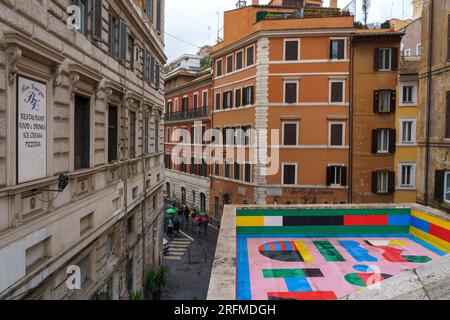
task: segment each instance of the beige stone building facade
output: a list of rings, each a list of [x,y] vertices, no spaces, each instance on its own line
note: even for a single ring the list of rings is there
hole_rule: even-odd
[[[164,0],[158,0],[76,0],[1,0],[0,5],[0,299],[129,299],[132,293],[142,288],[146,272],[161,263],[162,255],[163,188],[164,182],[163,157],[163,119],[164,89],[161,68],[167,61],[163,51],[164,35]],[[67,187],[58,193],[58,177],[62,174],[69,178]],[[77,275],[81,288],[67,287],[67,279]]]
[[[419,73],[419,105],[423,107],[419,109],[417,137],[418,146],[417,183],[417,198],[418,202],[431,205],[449,211],[450,209],[450,85],[449,79],[450,75],[450,0],[434,1],[428,0],[423,2],[421,63]]]

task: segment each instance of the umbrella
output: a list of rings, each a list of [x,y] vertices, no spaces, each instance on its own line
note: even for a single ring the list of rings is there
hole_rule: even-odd
[[[178,211],[172,208],[168,209],[166,212],[169,214],[174,214]]]

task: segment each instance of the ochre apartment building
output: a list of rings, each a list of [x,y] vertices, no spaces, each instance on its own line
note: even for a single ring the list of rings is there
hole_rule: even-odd
[[[220,142],[226,146],[236,142],[236,147],[224,148],[222,152],[217,152],[212,170],[211,193],[211,211],[216,219],[220,218],[223,205],[230,203],[343,203],[348,201],[347,173],[349,150],[349,115],[350,35],[354,32],[352,16],[335,8],[323,9],[320,14],[308,7],[318,5],[318,1],[305,2],[304,17],[294,16],[304,5],[302,1],[273,1],[268,5],[261,6],[254,0],[253,5],[225,12],[224,19],[224,41],[214,47],[212,55],[214,72],[213,85],[213,126],[221,132]],[[235,161],[238,153],[245,155],[244,161]],[[271,137],[272,128],[278,130],[279,137]],[[229,129],[238,129],[235,133]],[[260,148],[255,152],[257,144]]]

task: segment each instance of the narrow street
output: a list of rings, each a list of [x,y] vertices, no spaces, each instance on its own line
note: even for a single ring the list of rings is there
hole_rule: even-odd
[[[163,300],[202,300],[206,299],[218,235],[218,230],[210,225],[207,235],[198,236],[197,231],[191,226],[182,228],[183,233],[180,233],[180,238],[174,238],[170,243],[170,248],[168,253],[164,258],[164,264],[168,266],[169,270],[169,275],[168,282],[164,289],[162,297]]]

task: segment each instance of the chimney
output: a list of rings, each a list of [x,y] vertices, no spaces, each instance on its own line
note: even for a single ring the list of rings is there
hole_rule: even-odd
[[[423,0],[414,0],[412,1],[413,9],[413,19],[416,19],[421,17],[422,16],[423,6]]]
[[[252,0],[252,5],[256,6],[259,5],[259,0]]]
[[[337,0],[330,0],[330,7],[333,8],[337,8]]]

